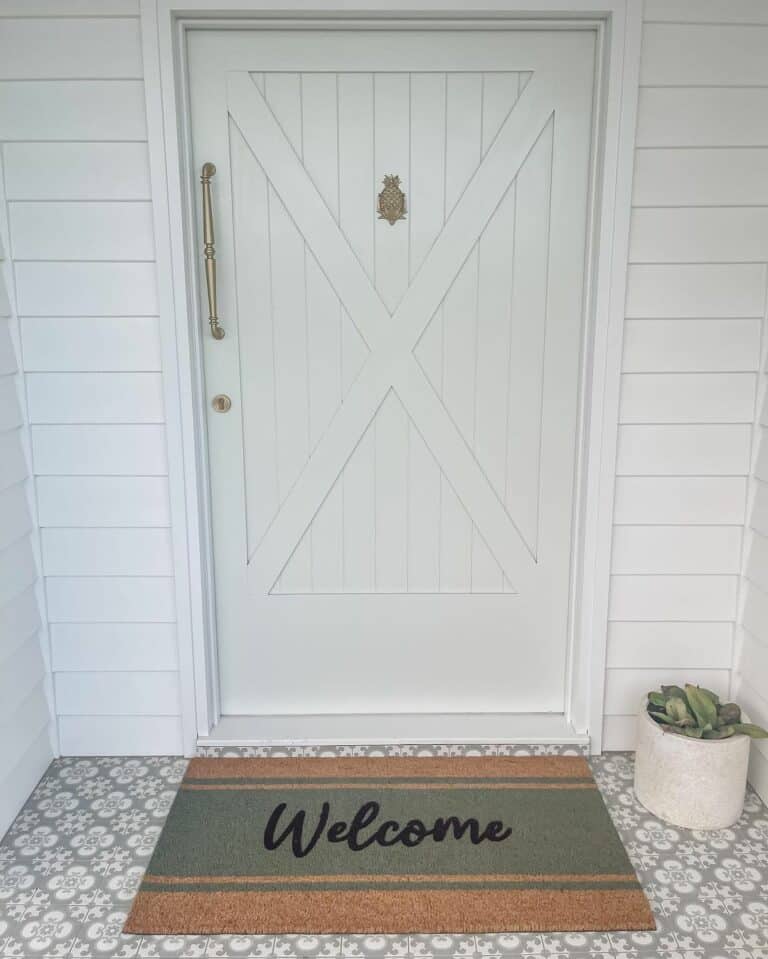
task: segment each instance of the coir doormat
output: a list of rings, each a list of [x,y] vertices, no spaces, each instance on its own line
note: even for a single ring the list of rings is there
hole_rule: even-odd
[[[345,758],[195,759],[190,764],[128,918],[125,932],[151,934],[257,933],[385,933],[654,929],[650,908],[584,759],[571,757]]]

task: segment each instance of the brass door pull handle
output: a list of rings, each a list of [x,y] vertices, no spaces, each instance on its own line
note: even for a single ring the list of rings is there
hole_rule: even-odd
[[[214,163],[207,162],[202,165],[201,173],[203,216],[203,233],[205,265],[209,312],[209,321],[212,337],[218,341],[225,336],[225,332],[219,323],[217,311],[216,265],[214,243],[214,227],[210,185],[210,181],[217,171]]]

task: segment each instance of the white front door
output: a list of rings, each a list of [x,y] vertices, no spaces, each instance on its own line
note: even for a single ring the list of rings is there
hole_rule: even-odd
[[[225,339],[203,335],[222,713],[226,714],[561,713],[565,710],[574,496],[596,36],[591,29],[509,29],[501,24],[495,29],[200,30],[189,33],[189,79],[194,167],[212,161],[219,309]],[[395,221],[376,211],[386,176],[400,177],[388,190]],[[210,399],[221,392],[233,400],[228,414],[211,411]]]

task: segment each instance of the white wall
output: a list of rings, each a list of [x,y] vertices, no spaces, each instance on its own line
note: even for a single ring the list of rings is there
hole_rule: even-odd
[[[641,695],[661,682],[688,680],[728,693],[731,667],[762,321],[765,308],[768,235],[768,4],[747,0],[646,0],[627,296],[613,550],[605,730],[605,748],[631,748],[634,740],[634,717]]]
[[[7,243],[5,208],[2,187],[2,167],[0,163],[0,839],[53,757],[49,696],[50,692],[46,660],[47,638],[40,610],[40,590],[34,522],[34,500],[27,455],[28,441],[25,424],[22,377],[18,368],[18,328],[12,305],[12,273],[3,252]]]
[[[137,0],[0,0],[0,121],[28,392],[62,750],[66,753],[182,751],[161,371]],[[605,732],[608,748],[630,747],[640,693],[666,679],[692,679],[723,690],[729,685],[768,251],[768,8],[762,0],[647,0],[638,129],[618,466]]]
[[[113,753],[177,753],[182,751],[156,285],[138,7],[134,0],[33,0],[23,3],[6,0],[0,7],[0,130],[29,408],[61,749],[64,754]]]

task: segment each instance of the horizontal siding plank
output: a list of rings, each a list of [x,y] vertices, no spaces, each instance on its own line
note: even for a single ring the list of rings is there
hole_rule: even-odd
[[[53,755],[49,733],[46,728],[40,735],[33,745],[26,749],[22,759],[12,769],[8,770],[4,779],[0,781],[0,833],[4,832],[9,826],[30,795],[52,761]]]
[[[0,433],[15,430],[22,425],[22,417],[17,392],[16,379],[13,375],[0,377]]]
[[[608,629],[607,668],[730,669],[732,660],[733,640],[733,627],[731,623],[647,622],[611,622]]]
[[[139,16],[139,0],[63,0],[4,0],[0,6],[0,17],[70,17],[93,16],[105,17],[110,16]]]
[[[164,427],[157,425],[100,425],[76,426],[32,426],[31,433],[34,467],[37,475],[113,475],[162,476],[167,474],[167,459]]]
[[[164,418],[163,409],[162,378],[160,373],[29,373],[26,378],[30,422],[35,424],[98,423],[162,423]]]
[[[738,580],[736,576],[656,575],[611,576],[609,619],[619,621],[655,622],[664,621],[707,622],[712,621],[729,622],[735,619]]]
[[[174,672],[90,672],[80,673],[64,672],[54,676],[57,710],[60,715],[125,715],[178,716],[180,711],[178,681],[178,674]]]
[[[766,278],[766,266],[761,264],[687,264],[631,265],[628,270],[626,312],[627,318],[758,318],[762,316]]]
[[[27,492],[26,483],[19,483],[0,492],[0,551],[32,530],[33,526]]]
[[[711,425],[624,425],[619,428],[618,443],[617,475],[747,476],[749,472],[751,426],[744,424],[730,425],[715,424]]]
[[[11,770],[22,760],[26,752],[49,727],[51,718],[47,699],[42,681],[33,690],[24,700],[9,720],[0,725],[0,752],[3,757],[3,771]],[[0,790],[4,787],[0,779]]]
[[[137,80],[41,80],[37,81],[0,81],[0,126],[6,141],[109,140],[146,141],[147,137],[143,81]]]
[[[90,372],[125,371],[160,371],[161,365],[158,319],[154,317],[101,317],[75,318],[27,317],[21,321],[24,369],[30,372],[80,371]]]
[[[768,85],[768,26],[725,24],[667,24],[647,23],[643,28],[640,84],[735,86]]]
[[[644,21],[700,22],[717,23],[768,23],[768,7],[764,0],[727,0],[727,4],[721,0],[644,0]]]
[[[634,208],[631,219],[629,263],[713,263],[750,262],[768,259],[768,207],[733,207],[667,208]]]
[[[0,606],[0,662],[10,654],[21,643],[37,632],[41,625],[41,618],[35,589],[33,585],[23,591],[17,593]]]
[[[11,336],[10,325],[10,320],[7,318],[0,318],[0,376],[5,376],[13,374],[17,371],[18,367],[16,355],[16,350]]]
[[[5,489],[27,477],[29,472],[21,441],[21,432],[19,428],[6,432],[0,432],[0,490]]]
[[[768,203],[768,149],[741,147],[710,149],[641,149],[636,151],[633,187],[633,203],[637,206],[691,206],[743,204],[751,205]]]
[[[740,569],[742,526],[617,526],[614,531],[611,570],[617,574],[645,573],[694,574],[738,574]]]
[[[175,622],[173,579],[160,577],[92,577],[48,577],[46,581],[48,616],[50,623],[63,622]]]
[[[628,372],[708,372],[756,371],[759,363],[761,323],[760,319],[628,319],[624,325],[623,371]]]
[[[139,78],[143,78],[139,21],[135,18],[63,18],[30,19],[26,18],[4,20],[0,34],[0,80],[38,80],[56,78]]]
[[[637,723],[637,716],[605,716],[603,720],[603,749],[607,751],[617,751],[634,750],[636,745]]]
[[[117,143],[16,142],[5,144],[4,150],[7,200],[121,200],[126,201],[147,200],[151,199],[148,148],[146,143]]]
[[[30,540],[27,536],[0,550],[0,608],[8,603],[21,593],[27,590],[37,579],[37,569]]]
[[[49,529],[42,530],[42,560],[44,573],[49,576],[172,576],[172,557],[170,529]]]
[[[104,202],[100,201],[36,202],[9,202],[9,219],[14,257],[18,260],[106,261],[135,260],[150,261],[154,259],[154,245],[151,203],[147,202]]]
[[[754,373],[641,373],[623,375],[621,384],[620,423],[752,423],[754,419],[755,398],[757,377]]]
[[[134,262],[107,263],[89,262],[18,262],[16,266],[17,291],[20,316],[29,316],[152,316],[158,315],[155,267],[154,263]]]
[[[105,624],[52,624],[51,629],[52,667],[54,671],[171,671],[178,668],[176,628],[173,624],[158,623],[124,624],[109,623]]]
[[[123,526],[158,527],[170,525],[167,481],[160,477],[75,477],[43,476],[36,479],[39,521],[41,527],[119,527]]]
[[[700,670],[687,668],[680,670],[656,669],[611,669],[606,672],[605,711],[607,715],[637,715],[647,692],[658,688],[663,684],[671,684],[684,685],[688,683],[704,686],[726,699],[729,687],[729,670]]]
[[[639,90],[636,147],[760,147],[768,145],[768,88],[664,88],[646,87]]]
[[[62,754],[79,756],[104,755],[177,755],[183,752],[180,720],[176,717],[158,716],[62,716],[59,721],[59,736]]]
[[[614,523],[619,524],[743,525],[746,506],[747,484],[746,477],[617,477],[615,490]]]

